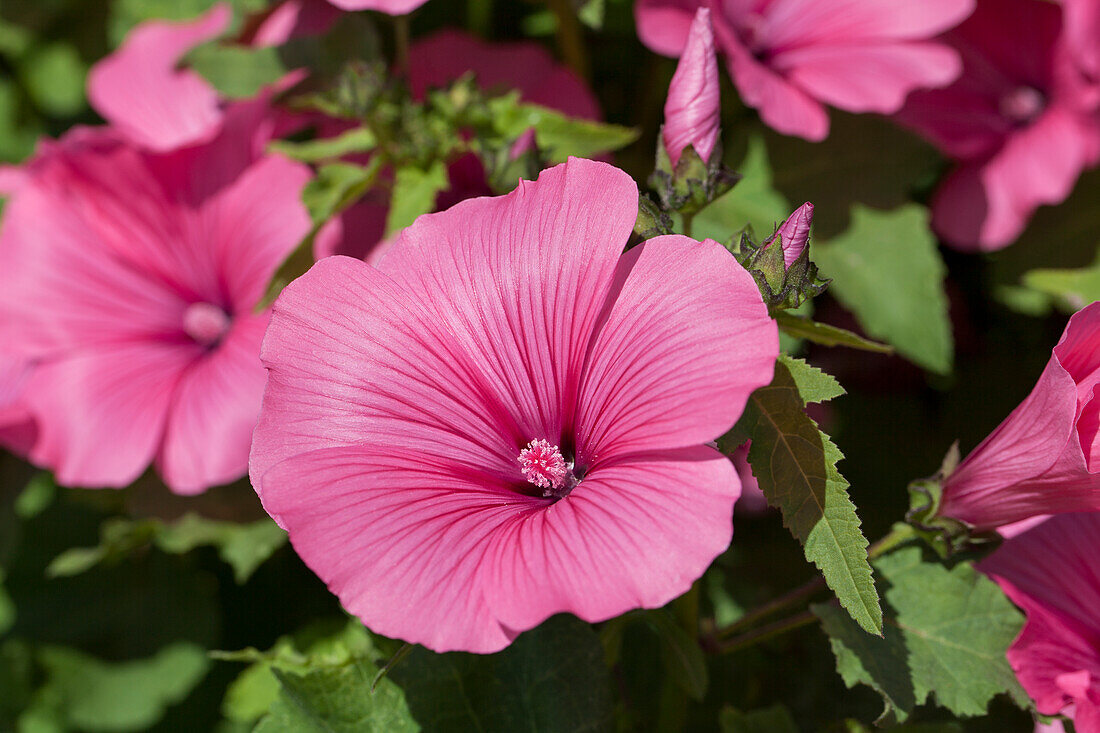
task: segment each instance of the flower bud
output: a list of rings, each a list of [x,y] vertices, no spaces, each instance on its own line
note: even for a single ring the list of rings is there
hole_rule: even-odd
[[[719,73],[709,10],[701,7],[696,13],[685,48],[671,82],[664,110],[665,123],[662,129],[662,138],[673,167],[677,165],[684,149],[690,145],[704,162],[709,160],[719,137],[720,111]]]
[[[789,269],[805,249],[808,243],[808,239],[814,211],[813,203],[806,202],[787,218],[777,229],[773,235],[764,242],[763,247],[767,247],[779,237],[783,253],[785,267]]]

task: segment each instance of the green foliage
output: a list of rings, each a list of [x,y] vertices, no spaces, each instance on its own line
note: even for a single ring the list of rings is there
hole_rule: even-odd
[[[106,522],[102,527],[100,544],[94,547],[69,549],[54,559],[47,568],[47,574],[53,577],[77,575],[103,562],[116,562],[150,543],[167,554],[184,554],[200,546],[215,546],[221,558],[232,567],[237,583],[244,583],[258,567],[286,542],[286,533],[268,518],[247,524],[212,520],[190,513],[169,524],[154,519],[142,520],[117,519]]]
[[[1047,296],[1063,310],[1072,313],[1100,299],[1100,256],[1089,266],[1084,268],[1064,269],[1039,269],[1026,273],[1023,278],[1023,285],[1027,288]]]
[[[743,161],[734,167],[742,177],[737,185],[697,214],[693,222],[693,235],[700,239],[708,237],[720,242],[728,243],[736,239],[738,234],[747,227],[763,237],[772,233],[778,223],[783,222],[791,212],[791,208],[786,200],[772,188],[766,148],[760,136],[753,136],[749,141],[747,152]]]
[[[5,574],[2,568],[0,568],[0,638],[11,628],[14,623],[16,618],[16,609],[13,601],[5,590],[3,585]]]
[[[603,660],[603,650],[597,636],[588,625],[565,615],[551,618],[536,629],[523,633],[507,650],[488,656],[461,653],[435,654],[418,647],[389,674],[404,689],[410,710],[423,729],[436,733],[527,730],[541,733],[603,731],[612,729],[611,681]]]
[[[59,117],[69,117],[80,113],[85,105],[84,85],[88,67],[71,44],[56,42],[34,47],[20,59],[18,72],[22,81],[37,108],[49,115]]]
[[[203,13],[222,0],[113,0],[111,7],[111,13],[108,26],[108,32],[112,45],[118,46],[131,29],[140,23],[153,20],[170,20],[179,21],[192,19]],[[269,0],[228,0],[238,18],[248,13],[258,12],[270,5]]]
[[[983,715],[995,694],[1009,693],[1022,702],[1027,701],[1004,654],[1022,626],[1023,617],[994,583],[980,574],[968,563],[960,563],[951,568],[923,560],[920,547],[905,547],[876,561],[875,566],[889,586],[885,594],[889,610],[882,639],[861,634],[848,619],[829,606],[813,607],[831,641],[840,674],[847,685],[866,684],[882,694],[886,707],[883,717],[904,720],[915,707],[934,695],[936,702],[959,716]]]
[[[385,231],[387,238],[413,223],[417,217],[433,210],[437,195],[449,185],[446,166],[442,162],[436,161],[426,170],[413,166],[406,166],[398,169],[395,174],[390,208],[387,217]]]
[[[17,498],[14,507],[16,514],[23,519],[29,519],[41,513],[54,500],[57,490],[53,477],[49,472],[42,471],[36,474],[27,484]]]
[[[721,733],[798,733],[798,729],[788,710],[781,706],[775,706],[768,708],[751,711],[746,713],[730,708],[723,709],[720,716],[720,725]]]
[[[588,157],[625,147],[636,140],[640,134],[638,129],[566,116],[561,112],[533,104],[520,102],[518,94],[514,93],[488,100],[488,109],[494,130],[504,138],[514,140],[533,127],[540,148],[552,163],[564,162],[568,156]]]
[[[805,360],[780,353],[779,360],[786,368],[795,384],[803,404],[827,402],[847,393],[836,378],[809,364]]]
[[[705,656],[697,640],[690,635],[685,630],[666,609],[657,609],[645,613],[643,617],[647,625],[660,639],[663,666],[667,674],[693,698],[701,701],[706,693],[708,683],[708,674]]]
[[[803,411],[804,401],[790,372],[783,363],[779,362],[771,385],[759,389],[751,396],[739,426],[741,432],[753,441],[748,460],[770,505],[780,508],[784,524],[803,545],[807,559],[817,565],[844,607],[865,630],[878,635],[881,631],[882,616],[867,554],[867,541],[860,530],[860,522],[847,491],[847,483],[836,468],[836,462],[842,458],[840,451]]]
[[[303,162],[311,163],[335,161],[347,155],[368,153],[377,146],[377,139],[369,129],[364,127],[357,127],[332,137],[316,139],[304,142],[293,142],[281,140],[274,141],[269,147],[273,151]]]
[[[45,647],[38,652],[37,660],[47,673],[47,684],[35,693],[30,714],[37,719],[48,718],[62,722],[64,726],[90,731],[137,731],[146,729],[162,717],[167,707],[183,700],[205,675],[210,663],[201,647],[186,643],[177,643],[164,648],[150,659],[122,662],[105,662],[65,647]]]
[[[945,373],[952,369],[953,347],[947,300],[943,287],[946,270],[928,226],[926,209],[911,203],[886,213],[859,206],[853,208],[851,228],[828,242],[815,244],[814,259],[825,273],[833,279],[829,292],[854,313],[868,334],[886,341],[912,361],[934,372]]]
[[[866,339],[852,332],[826,324],[816,322],[806,317],[780,311],[772,314],[781,330],[789,336],[800,338],[825,346],[840,346],[877,353],[888,354],[893,353],[893,347]]]

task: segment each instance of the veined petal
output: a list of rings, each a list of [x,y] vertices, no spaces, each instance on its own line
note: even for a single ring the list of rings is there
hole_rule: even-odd
[[[863,40],[898,40],[930,38],[958,24],[974,11],[976,0],[925,0],[921,2],[885,3],[878,0],[831,0],[827,3],[810,0],[773,0],[764,12],[765,23],[760,32],[764,43],[771,49],[777,51],[814,45]]]

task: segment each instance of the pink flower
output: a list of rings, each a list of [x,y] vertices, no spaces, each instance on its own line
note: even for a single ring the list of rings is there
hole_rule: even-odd
[[[1067,43],[1076,62],[1091,81],[1100,84],[1100,45],[1097,41],[1100,36],[1100,2],[1096,0],[1061,0],[1066,18],[1065,24]]]
[[[217,93],[211,85],[194,71],[176,68],[184,55],[194,47],[223,33],[230,22],[232,14],[227,4],[219,3],[198,19],[184,23],[158,22],[144,23],[131,32],[118,50],[94,65],[89,74],[87,91],[90,103],[112,126],[138,145],[157,152],[165,152],[188,145],[209,141],[218,133],[223,116]]]
[[[710,6],[717,43],[726,56],[728,70],[746,105],[756,108],[767,125],[783,133],[814,140],[825,139],[830,125],[824,103],[853,112],[895,113],[913,89],[944,86],[959,76],[960,66],[956,52],[931,38],[955,25],[972,12],[974,0],[923,0],[919,2],[886,3],[879,0],[724,0],[639,0],[634,8],[640,38],[653,51],[674,56],[683,53],[695,9]]]
[[[589,119],[600,119],[601,113],[595,97],[574,73],[560,64],[540,45],[528,42],[486,43],[462,31],[444,30],[410,44],[408,79],[414,98],[423,99],[430,89],[448,85],[469,71],[474,71],[481,87],[496,91],[520,90],[524,101],[556,109],[568,115]],[[343,254],[375,262],[385,248],[383,240],[389,202],[374,195],[369,196],[326,224],[317,237],[314,251],[318,258],[335,254]],[[449,189],[441,194],[435,208],[440,210],[467,198],[492,194],[483,167],[476,155],[470,154],[460,158],[449,166]]]
[[[1008,651],[1007,656],[1022,686],[1035,701],[1038,711],[1045,715],[1065,714],[1071,716],[1079,733],[1100,733],[1100,575],[1097,571],[1096,551],[1100,544],[1100,513],[1082,513],[1054,517],[1006,542],[978,567],[993,578],[1028,617],[1025,626]]]
[[[1095,303],[1072,316],[1044,371],[1030,395],[958,466],[945,482],[940,513],[983,531],[1043,514],[1100,510],[1100,338],[1100,303]]]
[[[720,245],[679,236],[658,237],[621,254],[637,216],[638,187],[626,174],[604,163],[571,158],[503,197],[470,199],[438,214],[422,216],[402,233],[377,268],[347,257],[327,257],[287,288],[276,303],[261,355],[270,375],[250,462],[250,476],[268,512],[285,528],[302,558],[370,629],[435,649],[491,652],[507,646],[516,635],[560,611],[592,621],[613,617],[633,607],[658,607],[685,591],[729,542],[739,481],[729,460],[705,444],[733,425],[752,390],[769,382],[778,348],[777,333],[752,279]]]
[[[17,454],[25,456],[33,444],[36,437],[36,427],[32,416],[22,402],[22,394],[31,372],[31,364],[25,360],[0,351],[0,445]]]
[[[783,251],[785,267],[789,268],[795,262],[805,249],[808,243],[810,230],[812,223],[814,208],[812,203],[806,202],[794,212],[777,228],[776,232],[763,243],[764,248],[768,246],[778,237]]]
[[[690,145],[704,162],[709,161],[720,134],[720,99],[718,69],[709,9],[701,8],[696,12],[685,48],[671,82],[664,109],[665,121],[661,134],[672,165],[676,166],[683,150]]]
[[[251,432],[258,415],[265,375],[257,355],[268,315],[252,313],[274,269],[307,232],[311,224],[298,197],[309,173],[304,167],[281,158],[257,155],[257,130],[265,121],[247,104],[228,110],[221,134],[209,143],[164,155],[140,151],[109,129],[77,129],[58,142],[46,142],[27,168],[27,181],[6,205],[0,239],[5,264],[0,270],[0,344],[34,363],[20,399],[37,421],[38,433],[29,458],[54,470],[61,484],[90,487],[128,485],[153,461],[169,486],[178,493],[196,493],[244,474]]]
[[[332,4],[341,9],[350,11],[363,10],[373,10],[392,15],[403,15],[409,13],[423,5],[428,0],[329,0]]]
[[[981,0],[975,13],[946,37],[962,56],[965,70],[957,82],[947,88],[912,94],[898,118],[959,162],[934,195],[932,225],[939,235],[960,249],[989,251],[1006,247],[1018,237],[1038,205],[1059,203],[1067,197],[1080,173],[1100,157],[1100,127],[1089,103],[1087,84],[1073,63],[1063,40],[1063,13],[1057,4],[1038,0]]]

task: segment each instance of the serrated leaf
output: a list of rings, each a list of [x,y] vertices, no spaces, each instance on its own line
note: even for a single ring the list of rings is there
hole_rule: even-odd
[[[834,377],[809,364],[803,359],[790,356],[786,354],[780,354],[779,360],[786,366],[797,387],[804,405],[811,403],[822,403],[846,394],[845,390]]]
[[[867,541],[860,529],[860,521],[847,492],[847,482],[836,469],[835,463],[843,457],[839,450],[805,413],[797,385],[785,365],[778,361],[772,383],[755,391],[750,398],[739,426],[752,442],[748,459],[769,504],[780,509],[784,524],[803,545],[806,558],[818,567],[843,606],[864,629],[873,634],[881,634],[882,614],[867,555]]]
[[[663,609],[656,609],[645,614],[643,618],[649,627],[660,638],[662,663],[668,674],[694,699],[702,700],[706,693],[708,682],[708,673],[705,655],[697,640],[687,633],[683,627],[679,625],[669,612]]]
[[[777,311],[773,316],[782,332],[792,337],[805,339],[824,346],[842,346],[877,353],[890,354],[894,351],[891,346],[866,339],[850,331],[814,321],[808,318],[783,311]]]
[[[503,652],[487,656],[461,653],[435,654],[419,647],[389,673],[404,690],[411,711],[424,730],[436,733],[525,730],[546,733],[612,730],[613,711],[609,673],[603,663],[603,650],[597,636],[588,625],[571,616],[560,615],[550,619],[537,628],[524,633]]]
[[[377,147],[377,141],[373,133],[365,127],[358,127],[335,136],[302,142],[294,142],[282,140],[277,140],[268,145],[270,150],[302,162],[312,163],[335,160],[348,155],[366,153]]]
[[[1100,300],[1100,256],[1089,267],[1074,269],[1046,269],[1032,270],[1023,276],[1023,285],[1032,291],[1044,294],[1053,298],[1060,308],[1070,313],[1075,312],[1092,303]]]
[[[761,236],[771,233],[777,223],[782,222],[790,213],[790,207],[786,199],[773,188],[766,147],[760,136],[753,136],[749,141],[745,159],[733,168],[743,176],[736,186],[700,211],[693,219],[693,236],[700,239],[708,237],[720,242],[729,242],[734,235],[748,226]]]
[[[1022,628],[1023,617],[995,583],[979,573],[969,563],[960,563],[949,569],[938,563],[923,562],[920,547],[906,547],[880,559],[874,564],[889,584],[885,597],[896,613],[895,623],[901,629],[906,645],[916,701],[921,704],[932,694],[938,703],[960,716],[984,715],[993,696],[1005,692],[1019,696],[1023,694],[1004,653]]]
[[[800,733],[790,713],[785,707],[778,705],[771,707],[747,712],[743,712],[730,708],[726,708],[721,711],[719,720],[721,733]]]
[[[433,211],[437,195],[449,185],[446,166],[441,161],[436,161],[426,171],[414,166],[406,166],[398,169],[395,173],[390,207],[386,223],[386,237],[390,236],[413,223],[418,216]]]
[[[837,670],[845,684],[850,688],[862,684],[869,686],[883,697],[885,708],[880,720],[887,721],[892,717],[898,721],[904,721],[916,706],[916,700],[907,660],[908,651],[900,629],[886,621],[881,638],[866,634],[842,610],[831,604],[813,604],[811,609],[821,622],[823,629],[828,637],[837,661]]]
[[[46,687],[38,695],[55,702],[61,718],[72,727],[92,731],[136,731],[146,729],[162,717],[167,707],[183,700],[206,674],[209,662],[203,649],[193,644],[177,643],[164,648],[152,658],[125,662],[105,662],[67,647],[45,647],[36,655],[47,675]]]
[[[812,257],[824,275],[833,279],[829,291],[857,317],[863,329],[870,335],[888,342],[911,361],[931,371],[947,374],[952,368],[953,346],[947,299],[944,289],[945,267],[928,224],[928,211],[915,203],[886,212],[876,211],[860,205],[853,207],[851,228],[826,242],[816,241]]]
[[[519,102],[516,93],[491,99],[488,103],[495,131],[507,139],[515,139],[533,127],[539,148],[553,164],[563,162],[570,156],[589,157],[623,148],[638,139],[640,133],[639,129],[567,116],[559,111],[533,104]]]

